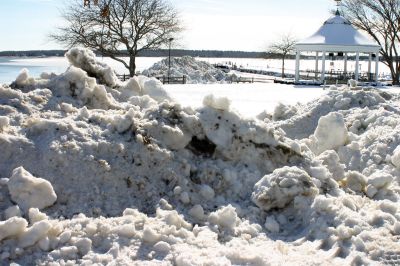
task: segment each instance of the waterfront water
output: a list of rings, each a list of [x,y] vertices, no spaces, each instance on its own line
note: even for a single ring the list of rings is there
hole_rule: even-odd
[[[39,77],[42,72],[54,73],[59,74],[64,72],[69,66],[67,59],[63,57],[28,58],[14,57],[0,57],[0,84],[12,82],[23,68],[27,68],[31,76],[35,77]],[[233,63],[240,67],[278,72],[280,72],[281,62],[280,60],[272,59],[259,59],[237,58],[202,58],[198,59],[211,63]],[[163,59],[160,57],[138,57],[136,62],[137,64],[137,71],[142,71],[150,67],[155,63]],[[99,57],[98,59],[109,65],[119,74],[124,74],[129,73],[122,64],[109,58],[105,58]],[[327,61],[326,69],[329,71],[331,69],[343,69],[343,62],[339,61]],[[302,60],[301,65],[301,69],[314,69],[315,65],[315,60]],[[295,60],[286,60],[286,73],[294,73]],[[379,73],[382,75],[389,73],[388,68],[381,62]],[[368,67],[368,62],[364,61],[360,62],[361,71],[367,71]],[[355,66],[355,62],[349,61],[348,71],[354,71]],[[129,59],[123,58],[127,61]]]
[[[0,84],[5,83],[9,83],[15,80],[15,79],[22,69],[27,68],[31,76],[35,77],[39,77],[41,73],[46,72],[50,73],[52,72],[58,74],[63,73],[69,66],[67,59],[63,57],[30,58],[12,57],[0,57]],[[141,71],[150,67],[156,62],[161,60],[164,58],[154,57],[137,58],[137,70]],[[128,72],[121,63],[120,63],[108,58],[103,58],[99,57],[99,61],[100,60],[106,63],[112,67],[117,73],[121,74],[128,73]]]

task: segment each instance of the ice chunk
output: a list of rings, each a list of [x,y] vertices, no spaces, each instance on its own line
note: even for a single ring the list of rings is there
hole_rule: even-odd
[[[392,157],[391,156],[391,161],[393,164],[394,165],[399,169],[400,169],[400,144],[394,151]],[[1,130],[1,125],[0,128]]]
[[[312,181],[310,176],[303,170],[297,167],[284,167],[274,171],[272,174],[264,176],[260,181],[255,184],[252,199],[257,206],[267,211],[273,208],[283,208],[292,202],[296,196],[303,196],[312,197],[318,194],[319,191]]]
[[[215,224],[221,227],[222,228],[232,230],[235,228],[237,219],[238,217],[235,209],[232,205],[228,205],[210,214],[208,219],[210,223]]]
[[[10,124],[10,119],[8,117],[4,116],[0,116],[0,132],[7,128]]]
[[[317,145],[316,152],[318,155],[324,151],[334,149],[344,145],[348,138],[348,132],[344,120],[343,115],[336,112],[332,112],[327,115],[320,118],[318,122],[318,125],[315,131],[314,135],[317,141]]]
[[[19,241],[18,243],[19,247],[23,248],[28,247],[33,245],[41,239],[45,237],[52,226],[50,222],[46,220],[42,221],[41,221],[34,224],[29,228],[20,236]]]
[[[28,224],[28,223],[25,219],[18,217],[13,217],[5,221],[0,222],[0,241],[6,238],[15,236],[20,234],[24,231]]]
[[[41,209],[53,205],[57,199],[56,195],[51,184],[46,180],[41,178],[37,178],[33,176],[27,171],[23,167],[19,167],[14,169],[11,178],[7,184],[12,200],[16,202],[22,209],[27,210],[31,207]]]

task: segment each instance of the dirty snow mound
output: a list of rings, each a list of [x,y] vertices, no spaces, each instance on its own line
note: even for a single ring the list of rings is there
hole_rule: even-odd
[[[185,56],[181,57],[172,57],[171,59],[170,76],[175,77],[179,77],[186,76],[187,83],[215,83],[222,82],[230,80],[230,76],[226,73],[221,70],[216,68],[207,62],[201,61],[189,56]],[[169,63],[168,58],[155,64],[150,68],[142,72],[143,75],[151,77],[158,76],[168,76]]]

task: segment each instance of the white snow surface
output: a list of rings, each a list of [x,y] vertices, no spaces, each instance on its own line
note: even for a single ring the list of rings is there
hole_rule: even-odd
[[[199,108],[183,107],[172,99],[158,82],[142,77],[133,78],[125,83],[110,84],[108,68],[93,59],[90,52],[77,50],[80,58],[65,73],[33,79],[26,70],[13,84],[0,86],[0,116],[9,118],[0,131],[0,257],[3,264],[38,265],[331,265],[373,265],[398,263],[400,226],[398,148],[400,144],[400,96],[375,89],[332,88],[322,97],[304,105],[288,106],[280,105],[272,114],[264,113],[258,119],[245,118],[230,108],[229,101],[210,95]],[[10,188],[17,177],[26,179],[26,185],[18,185],[44,205],[31,206],[18,198],[26,194],[14,194]],[[39,180],[47,186],[38,193],[31,185]]]
[[[143,75],[151,77],[156,76],[161,76],[167,77],[169,71],[169,75],[173,77],[179,77],[186,76],[186,80],[188,84],[207,83],[219,83],[229,81],[231,77],[228,74],[208,63],[194,58],[189,56],[185,56],[181,57],[173,57],[164,59],[159,62],[155,63],[153,66],[146,70],[142,71]]]

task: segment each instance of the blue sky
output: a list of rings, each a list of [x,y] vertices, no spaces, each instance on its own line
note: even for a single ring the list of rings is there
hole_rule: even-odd
[[[268,43],[285,33],[290,33],[301,39],[313,33],[329,15],[329,10],[334,7],[334,0],[309,0],[305,1],[297,0],[170,0],[180,13],[186,31],[182,35],[178,46],[188,49],[203,49],[261,51],[267,47]],[[63,47],[50,41],[47,36],[53,31],[56,26],[62,23],[60,12],[67,0],[0,0],[0,51],[7,50],[21,50],[54,49]]]

